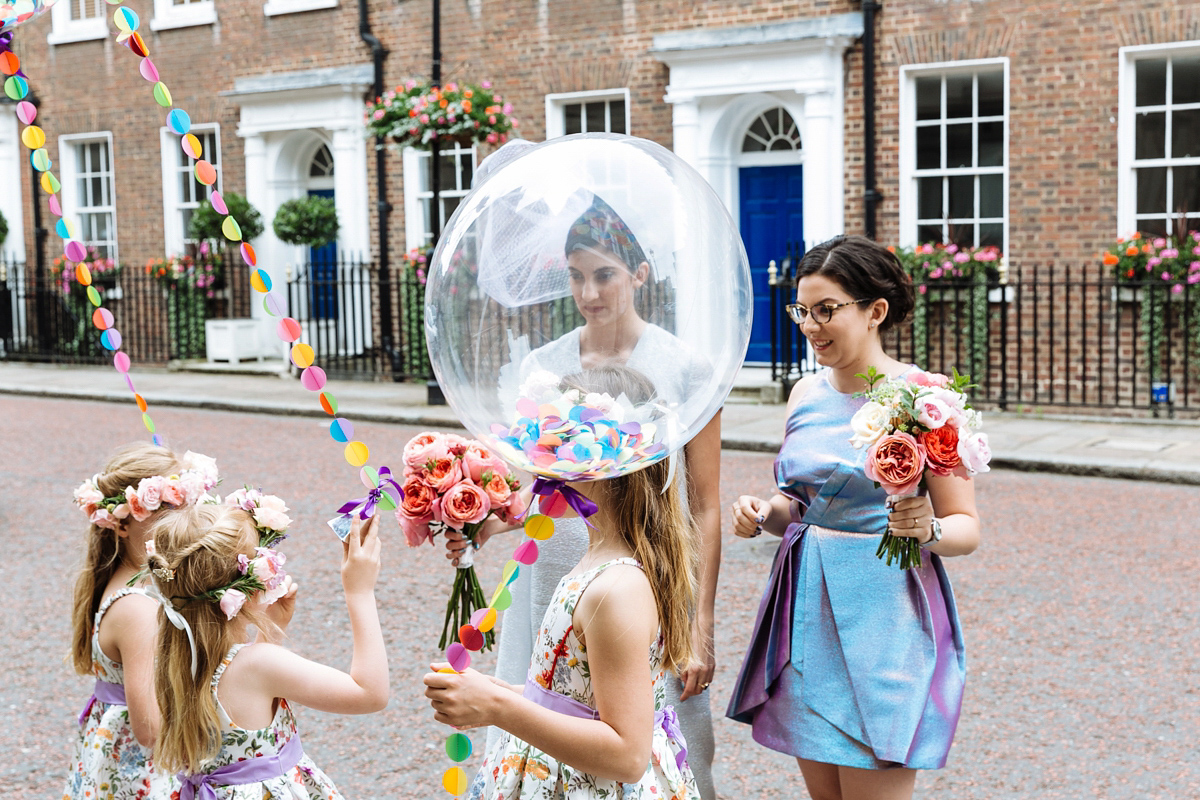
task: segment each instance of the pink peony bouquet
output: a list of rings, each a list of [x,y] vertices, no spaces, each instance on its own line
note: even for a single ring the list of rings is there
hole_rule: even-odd
[[[868,477],[891,497],[913,497],[923,488],[928,474],[968,476],[988,471],[991,454],[986,434],[981,432],[982,415],[970,406],[966,393],[970,379],[954,371],[953,378],[919,370],[903,378],[886,379],[872,367],[863,378],[871,387],[862,394],[868,401],[851,418],[851,442],[855,448],[867,448],[865,470]],[[877,554],[889,564],[898,559],[902,570],[921,565],[920,543],[912,537],[898,537],[885,530]]]
[[[403,498],[395,513],[410,548],[433,540],[437,533],[450,529],[459,532],[472,544],[460,558],[447,607],[439,649],[456,639],[460,627],[469,623],[472,612],[487,605],[473,565],[473,555],[476,538],[485,520],[492,515],[505,522],[521,518],[527,509],[519,491],[521,485],[504,461],[487,450],[480,442],[450,433],[424,432],[412,438],[404,447]],[[490,632],[485,635],[485,649],[492,647],[494,635]]]

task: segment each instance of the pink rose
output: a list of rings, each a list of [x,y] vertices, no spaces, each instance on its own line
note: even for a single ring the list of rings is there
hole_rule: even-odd
[[[489,499],[491,508],[498,509],[506,507],[512,492],[504,476],[494,471],[489,473],[489,479],[483,484],[483,488]]]
[[[162,490],[162,499],[164,503],[176,507],[180,507],[184,505],[186,501],[186,494],[182,484],[179,479],[175,477],[164,479]]]
[[[165,479],[160,476],[154,476],[143,479],[138,485],[137,492],[141,505],[150,512],[156,511],[162,503],[162,490]]]
[[[127,486],[125,492],[126,502],[134,519],[138,521],[143,521],[149,518],[152,512],[146,509],[142,504],[137,490],[132,486]]]
[[[90,523],[102,528],[113,529],[117,529],[117,523],[108,510],[102,508],[98,508],[92,512],[89,518]]]
[[[400,525],[404,534],[406,542],[409,547],[416,547],[428,540],[432,545],[432,535],[429,524],[430,519],[416,519],[405,516],[398,509],[395,513],[396,518]]]
[[[914,404],[917,422],[929,429],[936,429],[945,425],[952,415],[952,410],[943,401],[931,396],[924,395],[917,398]]]
[[[276,496],[270,495],[262,495],[259,500],[258,505],[252,512],[257,526],[269,528],[276,531],[282,531],[287,529],[294,521],[285,513],[288,509],[283,500]]]
[[[449,453],[460,458],[474,441],[460,435],[452,433],[443,434],[443,439],[446,444]]]
[[[960,437],[958,444],[958,453],[963,465],[967,470],[969,474],[988,472],[991,453],[986,433],[977,432]]]
[[[433,462],[425,473],[424,480],[439,494],[445,493],[453,486],[463,480],[462,462],[450,455]]]
[[[441,499],[441,516],[444,524],[459,531],[467,524],[474,524],[484,521],[491,509],[491,505],[488,495],[480,488],[470,481],[461,481],[450,488]]]
[[[130,509],[127,503],[122,503],[113,508],[110,513],[115,520],[125,520],[130,514]]]
[[[74,491],[73,495],[75,502],[82,507],[93,507],[104,499],[104,495],[98,489],[91,481],[85,481]]]
[[[221,610],[226,616],[228,620],[232,620],[239,613],[247,598],[245,594],[239,590],[230,588],[222,592],[219,602],[219,606]]]
[[[864,469],[868,478],[880,484],[889,495],[906,495],[916,490],[923,476],[926,464],[926,457],[924,449],[911,434],[897,432],[882,437],[868,448]]]
[[[462,457],[462,468],[464,476],[469,478],[477,483],[483,483],[483,474],[489,470],[506,477],[508,473],[508,469],[504,462],[478,443],[474,442],[468,446]]]
[[[405,445],[403,453],[403,462],[408,467],[424,467],[428,462],[446,458],[448,454],[448,449],[445,439],[441,434],[430,432],[423,432],[414,437]]]
[[[926,372],[922,370],[917,370],[907,378],[908,382],[912,383],[919,386],[945,388],[949,383],[949,378],[943,374]]]
[[[507,520],[516,520],[522,518],[527,510],[527,506],[523,495],[518,491],[513,491],[510,495],[506,510]]]
[[[184,473],[179,480],[184,493],[186,504],[194,504],[199,501],[206,491],[206,481],[204,477],[196,472],[190,471]]]

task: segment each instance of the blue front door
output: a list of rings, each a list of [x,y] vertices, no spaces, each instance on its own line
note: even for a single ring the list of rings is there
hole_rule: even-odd
[[[319,248],[309,248],[309,292],[310,314],[312,319],[336,319],[338,315],[338,269],[337,244],[335,240]],[[330,189],[308,190],[308,196],[334,197],[334,190]]]
[[[746,362],[770,362],[770,334],[772,325],[777,324],[770,316],[770,301],[768,291],[768,264],[773,259],[779,267],[789,242],[802,242],[803,233],[802,184],[802,165],[786,165],[782,166],[744,167],[739,169],[740,215],[741,233],[749,259],[754,297],[752,332]]]

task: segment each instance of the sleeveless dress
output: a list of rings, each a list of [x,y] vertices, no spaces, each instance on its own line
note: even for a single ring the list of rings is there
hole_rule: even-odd
[[[560,581],[584,556],[588,543],[587,525],[577,517],[555,520],[555,535],[539,544],[539,557],[531,566],[522,567],[512,587],[512,604],[503,615],[499,628],[496,677],[518,686],[525,680],[540,627]],[[659,395],[670,403],[679,403],[702,393],[713,371],[706,359],[673,334],[649,322],[625,365],[651,378]],[[665,677],[667,703],[675,708],[689,749],[689,759],[703,800],[716,800],[711,772],[714,750],[712,718],[708,691],[681,701],[682,685],[674,672]],[[577,328],[528,354],[520,365],[521,380],[538,370],[547,370],[561,377],[581,372],[580,343],[581,329]],[[491,749],[502,730],[490,727],[486,746]],[[686,477],[681,453],[677,475],[682,482]],[[687,491],[681,486],[680,496],[687,511]],[[537,503],[529,513],[538,512]]]
[[[180,800],[187,800],[190,780],[199,798],[199,784],[206,784],[219,800],[342,800],[342,796],[330,778],[304,754],[294,717],[286,699],[281,698],[271,724],[265,728],[254,730],[244,729],[235,724],[221,704],[217,695],[220,680],[225,670],[244,644],[237,644],[231,648],[216,670],[210,684],[223,733],[220,752],[204,764],[204,772],[193,778],[184,778],[184,790]],[[242,775],[225,784],[220,777],[222,770],[242,770]],[[256,762],[252,767],[245,762]]]
[[[727,716],[753,725],[753,739],[772,749],[808,760],[860,768],[943,768],[959,718],[965,678],[965,654],[954,597],[940,557],[922,550],[922,567],[906,571],[877,558],[875,552],[887,523],[886,494],[864,475],[865,452],[850,445],[850,419],[866,400],[836,391],[829,382],[827,369],[789,415],[784,443],[774,465],[779,490],[792,499],[793,520],[782,539]]]
[[[591,775],[564,764],[504,730],[489,747],[486,757],[468,792],[468,800],[698,800],[699,796],[687,758],[687,750],[673,708],[666,704],[661,638],[651,647],[650,658],[656,713],[650,761],[640,782],[629,785]],[[620,563],[641,568],[633,558],[620,558],[600,565],[578,575],[561,579],[538,635],[525,686],[525,696],[540,705],[578,717],[597,719],[586,650],[573,630],[573,612],[587,586],[606,568]]]
[[[63,794],[64,800],[96,800],[100,798],[119,800],[166,800],[178,786],[171,775],[157,772],[153,769],[148,748],[143,748],[135,738],[125,702],[123,667],[104,654],[99,643],[99,629],[102,618],[116,600],[132,594],[147,595],[144,589],[126,586],[103,600],[94,617],[91,640],[93,669],[97,682],[93,693],[80,716],[80,734],[75,746],[72,771]]]

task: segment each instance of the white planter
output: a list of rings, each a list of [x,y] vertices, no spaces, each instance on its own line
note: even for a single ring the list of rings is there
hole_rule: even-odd
[[[1001,287],[988,290],[988,301],[992,303],[998,303],[1002,302],[1009,303],[1013,302],[1015,295],[1015,288],[1009,284]]]
[[[206,345],[206,356],[209,363],[220,361],[235,363],[249,359],[260,359],[265,355],[260,340],[260,324],[256,319],[210,319],[205,321]]]

